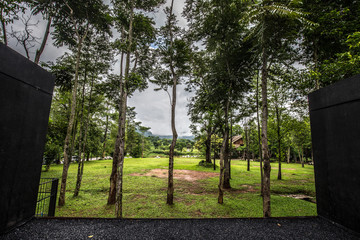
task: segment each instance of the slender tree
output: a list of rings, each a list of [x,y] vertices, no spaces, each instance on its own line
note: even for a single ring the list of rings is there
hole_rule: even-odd
[[[122,40],[120,41],[121,51],[120,68],[121,72],[119,81],[120,89],[119,111],[118,132],[113,158],[113,167],[110,179],[110,188],[108,200],[108,204],[115,204],[116,218],[122,218],[123,174],[123,170],[125,147],[125,130],[126,120],[127,100],[136,89],[144,89],[146,86],[146,80],[149,76],[149,70],[153,64],[149,61],[150,51],[150,45],[154,40],[155,31],[153,27],[154,23],[152,19],[144,15],[144,12],[148,12],[152,11],[165,1],[161,0],[153,0],[139,1],[131,0],[127,1],[123,0],[113,0],[114,10],[115,25],[122,34]],[[131,69],[132,59],[135,62]],[[124,63],[124,75],[122,76]],[[123,61],[125,54],[125,64]]]
[[[109,46],[109,38],[105,35],[97,35],[94,33],[90,33],[89,36],[91,36],[91,42],[88,38],[85,42],[86,49],[82,55],[83,57],[82,65],[84,65],[84,85],[89,84],[89,94],[86,114],[85,118],[84,109],[84,99],[83,101],[81,122],[81,126],[79,134],[78,153],[78,169],[76,185],[74,192],[74,196],[78,196],[80,190],[84,168],[84,163],[86,156],[86,151],[88,143],[89,127],[93,113],[93,108],[95,108],[92,102],[93,100],[93,93],[97,78],[102,74],[106,73],[110,67],[110,65],[112,58],[112,52]],[[91,83],[87,83],[87,77],[88,73],[90,76],[90,82]],[[83,97],[85,100],[85,92],[83,89]]]
[[[288,20],[289,24],[292,20],[297,20],[303,23],[312,24],[304,18],[304,13],[291,7],[299,5],[300,1],[290,1],[287,5],[277,2],[266,0],[261,0],[259,1],[254,1],[250,4],[248,9],[241,21],[249,22],[251,31],[248,36],[256,38],[258,42],[260,59],[261,59],[261,79],[262,111],[261,126],[262,152],[264,164],[263,187],[263,217],[271,217],[270,196],[270,171],[271,171],[269,150],[268,143],[268,82],[269,70],[272,60],[277,53],[272,47],[280,38],[284,31],[274,30],[278,26],[276,21],[280,21],[285,24],[284,20]]]
[[[155,74],[155,79],[153,82],[159,86],[158,90],[162,89],[163,90],[168,91],[168,87],[171,86],[172,90],[171,96],[169,93],[171,109],[171,118],[172,140],[170,145],[169,158],[168,180],[167,197],[167,204],[172,205],[173,203],[174,187],[173,178],[174,156],[174,152],[178,135],[176,130],[175,119],[175,112],[177,97],[177,85],[180,84],[181,77],[185,75],[188,70],[188,65],[190,57],[190,49],[187,43],[182,38],[182,30],[177,25],[176,15],[173,12],[174,4],[174,0],[172,0],[170,7],[166,7],[164,11],[167,17],[167,22],[160,30],[161,37],[159,39],[159,52],[160,64],[161,64]]]
[[[65,205],[65,195],[68,170],[70,162],[71,150],[70,143],[73,132],[74,126],[77,102],[77,95],[81,52],[84,41],[87,36],[89,29],[93,28],[99,31],[110,32],[110,25],[107,8],[100,0],[83,1],[79,0],[78,1],[62,2],[57,6],[58,11],[54,20],[55,31],[54,35],[56,39],[55,44],[60,45],[66,44],[72,47],[76,55],[75,73],[72,91],[70,116],[64,146],[64,163],[58,204],[61,206]]]

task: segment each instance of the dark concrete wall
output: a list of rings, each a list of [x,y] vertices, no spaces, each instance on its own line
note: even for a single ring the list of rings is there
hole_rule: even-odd
[[[353,77],[339,82],[331,86],[319,90],[309,95],[310,115],[315,167],[315,175],[318,215],[322,216],[360,233],[360,74]]]
[[[54,83],[53,76],[46,71],[4,45],[0,44],[0,232],[3,232],[13,227],[34,216],[44,148],[48,121]]]

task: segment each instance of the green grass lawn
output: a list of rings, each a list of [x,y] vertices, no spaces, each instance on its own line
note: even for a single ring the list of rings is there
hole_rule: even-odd
[[[125,218],[228,218],[251,217],[262,217],[262,199],[260,195],[260,171],[258,162],[251,162],[251,171],[246,171],[246,161],[233,160],[231,171],[232,178],[231,183],[232,189],[225,191],[223,205],[217,204],[217,187],[219,180],[217,176],[195,181],[190,181],[179,179],[174,179],[175,193],[173,206],[167,206],[166,200],[167,179],[153,175],[145,176],[146,173],[153,169],[167,169],[168,159],[160,159],[147,158],[143,159],[126,159],[124,169],[124,184],[123,213]],[[114,217],[115,213],[114,206],[107,206],[107,200],[112,160],[100,160],[85,163],[83,180],[79,197],[72,197],[75,186],[77,170],[77,164],[70,165],[67,183],[66,206],[56,208],[56,217]],[[271,179],[271,208],[273,217],[298,216],[316,216],[316,204],[286,196],[292,194],[304,194],[315,198],[314,174],[313,167],[308,165],[302,168],[300,164],[282,164],[283,180],[277,180],[277,163],[272,163]],[[175,169],[218,173],[218,168],[215,172],[212,168],[198,166],[199,159],[176,158],[175,163]],[[41,173],[43,178],[53,177],[61,178],[62,170],[62,165],[52,165],[49,171]]]

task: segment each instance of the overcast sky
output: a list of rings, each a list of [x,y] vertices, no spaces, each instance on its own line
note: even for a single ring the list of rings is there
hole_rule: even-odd
[[[142,92],[137,92],[128,100],[128,105],[136,108],[137,116],[137,121],[141,121],[143,126],[151,127],[151,133],[159,135],[172,135],[170,119],[170,115],[171,111],[170,106],[169,97],[167,93],[163,91],[154,92],[155,86],[150,83],[148,89]],[[176,118],[176,126],[179,136],[188,136],[192,134],[189,129],[190,121],[187,115],[187,105],[191,94],[185,91],[183,86],[179,86],[177,95]],[[52,41],[50,38],[40,61],[46,62],[49,61],[54,61],[66,52],[67,48],[57,48],[52,45]],[[174,13],[178,16],[179,26],[186,27],[186,20],[181,17],[181,13],[184,5],[184,0],[176,0],[174,4]],[[154,18],[157,27],[164,25],[166,17],[161,8],[158,12],[150,15]],[[9,36],[9,46],[20,53],[24,55],[26,54],[20,45],[16,45],[16,41]],[[34,34],[39,37],[41,37],[45,28],[45,24],[43,21],[39,21],[38,27],[34,30]],[[14,30],[21,30],[22,25],[20,21],[12,26]],[[7,28],[8,32],[12,31],[9,25]],[[33,50],[31,58],[33,59],[34,51],[36,50]],[[169,6],[170,2],[169,0],[166,5]],[[118,67],[114,66],[114,69],[119,69]]]

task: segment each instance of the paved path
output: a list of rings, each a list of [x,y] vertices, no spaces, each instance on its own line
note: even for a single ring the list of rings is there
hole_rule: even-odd
[[[320,218],[299,218],[287,219],[283,218],[261,219],[213,219],[151,220],[142,219],[136,220],[126,219],[122,220],[112,219],[58,219],[35,219],[3,236],[0,236],[0,239],[8,240],[21,239],[131,239],[222,239],[226,240],[235,239],[325,239],[333,240],[338,239],[360,239],[359,236],[345,230],[327,221]]]

